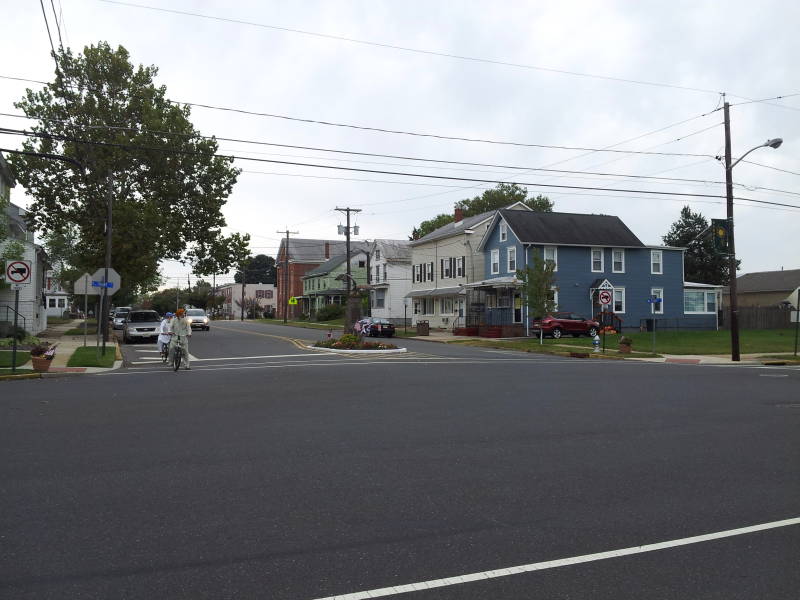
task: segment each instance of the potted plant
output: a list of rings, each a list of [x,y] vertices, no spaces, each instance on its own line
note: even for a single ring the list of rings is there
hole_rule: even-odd
[[[34,371],[41,372],[47,372],[55,355],[55,350],[57,345],[38,344],[30,350],[31,360]]]
[[[626,336],[622,336],[619,340],[619,353],[631,353],[632,340]]]

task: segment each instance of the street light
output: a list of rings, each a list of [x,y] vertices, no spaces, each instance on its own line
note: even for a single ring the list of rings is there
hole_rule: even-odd
[[[731,342],[731,357],[734,362],[740,361],[740,354],[737,287],[736,274],[737,267],[734,240],[733,191],[732,169],[746,156],[761,147],[779,148],[783,141],[781,137],[768,140],[764,143],[752,148],[739,157],[736,161],[732,162],[731,148],[729,104],[726,100],[724,104],[725,155],[726,192],[727,202],[727,217],[729,228],[728,238],[729,242],[729,290]]]

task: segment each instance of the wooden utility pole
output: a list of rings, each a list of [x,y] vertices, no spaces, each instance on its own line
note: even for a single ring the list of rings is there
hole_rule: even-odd
[[[346,240],[346,301],[345,314],[344,333],[351,333],[354,323],[352,312],[351,292],[353,279],[351,272],[351,255],[350,242],[351,228],[350,213],[356,213],[361,212],[361,209],[343,208],[336,207],[335,210],[346,214],[346,226],[345,230]]]
[[[740,348],[738,314],[737,281],[737,269],[734,239],[733,194],[731,145],[729,103],[725,100],[724,105],[725,160],[725,170],[726,186],[729,253],[729,291],[731,346],[731,361],[740,361]]]
[[[300,232],[292,232],[287,229],[284,231],[278,231],[275,233],[285,234],[284,259],[284,293],[283,306],[284,316],[283,320],[285,324],[288,320],[289,284],[289,235],[298,235]],[[279,305],[280,303],[280,288],[279,290]]]

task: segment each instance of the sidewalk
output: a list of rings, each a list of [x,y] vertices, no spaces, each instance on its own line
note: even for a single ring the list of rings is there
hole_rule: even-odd
[[[68,367],[67,363],[76,349],[84,346],[84,335],[67,336],[63,334],[70,329],[77,328],[82,324],[82,320],[74,320],[67,323],[50,326],[36,337],[49,344],[58,344],[55,356],[47,373],[100,373],[121,367],[121,359],[118,345],[113,338],[105,345],[112,350],[116,353],[117,358],[113,367],[109,369],[97,367]],[[97,335],[90,330],[87,336],[86,347],[97,348]]]

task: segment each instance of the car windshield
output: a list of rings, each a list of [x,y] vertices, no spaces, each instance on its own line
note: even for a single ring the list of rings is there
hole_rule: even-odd
[[[128,316],[128,320],[131,322],[152,322],[159,321],[159,317],[157,313],[153,311],[148,311],[144,312],[131,312]]]
[[[191,309],[187,310],[187,316],[205,316],[205,311],[201,309]]]

